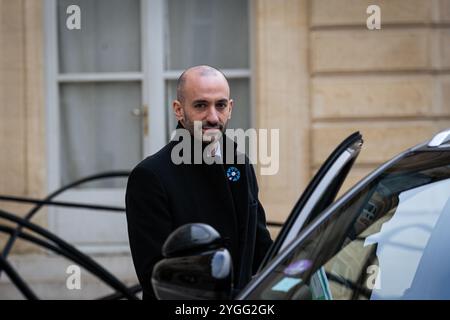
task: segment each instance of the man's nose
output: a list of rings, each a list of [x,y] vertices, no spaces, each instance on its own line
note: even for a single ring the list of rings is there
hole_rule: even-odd
[[[215,124],[219,122],[219,119],[217,111],[215,107],[213,106],[211,107],[209,107],[208,110],[207,118],[206,119],[208,123]]]

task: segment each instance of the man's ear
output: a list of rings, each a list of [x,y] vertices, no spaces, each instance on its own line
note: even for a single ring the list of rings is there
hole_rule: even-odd
[[[175,114],[177,120],[181,122],[185,121],[184,120],[184,110],[179,100],[174,100],[172,105],[174,114]]]

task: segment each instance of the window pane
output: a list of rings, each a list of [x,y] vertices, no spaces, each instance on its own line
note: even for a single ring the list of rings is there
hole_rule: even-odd
[[[166,70],[181,70],[194,65],[205,64],[220,68],[249,68],[249,49],[248,2],[241,0],[168,0],[168,22],[166,38],[167,55]]]
[[[249,80],[245,79],[233,79],[229,80],[230,88],[230,95],[234,102],[234,105],[232,113],[232,117],[228,124],[227,128],[241,128],[245,130],[250,127],[250,108],[249,85]],[[171,104],[174,99],[176,99],[176,81],[167,81],[167,89],[166,102],[168,113],[167,117],[168,121],[168,129],[169,127],[168,137],[170,137],[170,133],[175,130],[177,122],[172,110]]]
[[[141,106],[141,97],[140,82],[130,83],[66,84],[61,85],[61,109],[60,113],[61,135],[61,161],[62,183],[66,184],[80,178],[97,173],[113,170],[130,170],[142,159],[141,118],[132,115],[130,111]],[[107,179],[97,183],[92,183],[89,187],[125,187],[126,179]]]
[[[60,73],[95,72],[136,72],[141,71],[140,38],[140,0],[134,0],[59,0],[58,5],[58,32]],[[66,13],[67,7],[72,4],[78,5],[81,10],[81,30],[68,30],[65,22],[70,15]]]
[[[245,79],[236,79],[229,81],[230,85],[231,98],[233,99],[234,103],[232,114],[232,118],[231,118],[229,123],[228,128],[241,128],[245,130],[250,127],[250,98],[249,94],[250,90],[249,85],[249,80]]]

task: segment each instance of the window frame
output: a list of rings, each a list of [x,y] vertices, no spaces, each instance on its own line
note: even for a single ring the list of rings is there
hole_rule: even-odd
[[[148,82],[152,80],[148,75],[150,61],[146,57],[147,53],[152,51],[149,48],[149,35],[141,31],[148,30],[148,14],[151,9],[148,5],[149,0],[140,0],[141,12],[140,11],[141,72],[108,72],[86,73],[59,73],[58,17],[58,7],[57,0],[44,0],[43,10],[44,27],[45,77],[46,131],[47,181],[47,187],[50,192],[59,189],[62,185],[61,179],[60,138],[60,84],[69,83],[91,83],[140,82],[142,108],[148,107],[150,95],[149,91],[153,86]],[[93,243],[81,244],[75,244],[79,249],[86,253],[106,253],[110,252],[121,253],[129,252],[128,242],[112,243],[99,237]],[[153,140],[144,131],[141,139],[142,147],[142,158],[149,154],[151,149],[157,149],[159,145],[165,143],[163,134],[152,133]],[[49,207],[47,218],[49,230],[65,236],[64,228],[59,227],[59,216],[62,214],[57,212],[58,208]],[[107,194],[109,190],[116,196],[126,191],[124,189],[108,188],[94,188],[86,192],[98,192],[101,200],[112,197]],[[144,125],[151,128],[149,117]],[[74,192],[75,198],[80,198],[81,193]],[[81,10],[81,21],[83,21],[83,13]],[[70,195],[62,194],[63,198]],[[83,22],[80,27],[83,28]]]

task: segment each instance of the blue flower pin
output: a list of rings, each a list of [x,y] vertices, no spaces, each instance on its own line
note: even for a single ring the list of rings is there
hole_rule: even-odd
[[[240,171],[235,167],[229,167],[226,172],[228,180],[235,182],[239,180],[240,176]]]

